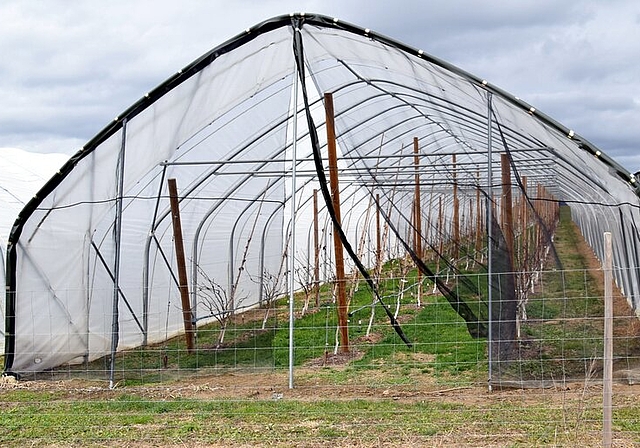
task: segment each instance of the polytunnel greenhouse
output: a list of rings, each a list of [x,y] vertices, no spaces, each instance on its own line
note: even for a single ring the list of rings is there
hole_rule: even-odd
[[[408,256],[418,276],[440,293],[465,322],[471,336],[504,342],[513,339],[521,294],[533,280],[519,272],[534,272],[543,258],[554,260],[553,233],[559,206],[569,206],[572,218],[600,259],[603,254],[602,234],[612,232],[616,283],[634,311],[640,302],[640,187],[633,175],[574,131],[490,83],[425,52],[363,28],[321,15],[295,14],[269,19],[225,42],[182,69],[134,103],[77,152],[22,210],[12,229],[7,249],[7,279],[4,372],[22,374],[113,357],[116,352],[158,343],[247,310],[258,309],[303,287],[340,281],[339,267],[364,280],[374,302],[384,308],[388,323],[406,344],[414,343],[376,289],[381,264]],[[493,293],[494,307],[473,282],[452,284],[449,276],[470,269],[470,263],[483,273],[515,273],[484,290]],[[338,294],[335,306],[344,326],[351,309]]]

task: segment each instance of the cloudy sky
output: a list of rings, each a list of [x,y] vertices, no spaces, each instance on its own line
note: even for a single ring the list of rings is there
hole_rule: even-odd
[[[111,120],[148,91],[210,49],[247,28],[273,16],[299,11],[320,13],[365,27],[406,43],[456,65],[531,103],[538,109],[577,132],[633,172],[640,170],[640,4],[637,0],[496,0],[398,0],[392,1],[338,0],[297,1],[277,0],[119,0],[103,1],[47,0],[1,0],[0,13],[0,147],[14,147],[37,152],[74,153]]]

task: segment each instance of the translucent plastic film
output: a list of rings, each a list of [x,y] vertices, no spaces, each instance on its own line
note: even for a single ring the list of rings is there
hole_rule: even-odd
[[[291,16],[272,18],[211,51],[138,101],[87,144],[39,194],[39,201],[26,208],[9,239],[7,255],[7,326],[5,370],[32,373],[65,364],[91,361],[128,348],[162,342],[184,331],[184,305],[180,270],[186,272],[191,321],[197,326],[218,322],[222,327],[229,316],[267,305],[285,294],[287,276],[294,276],[297,287],[334,280],[333,225],[328,206],[319,193],[319,167],[313,164],[314,132],[324,167],[328,170],[324,93],[333,94],[343,230],[361,264],[373,271],[379,261],[400,258],[408,246],[417,260],[426,260],[448,275],[464,266],[487,264],[487,202],[497,218],[505,211],[505,184],[518,202],[524,235],[535,227],[541,247],[549,247],[554,215],[544,215],[544,203],[569,205],[575,220],[598,255],[602,231],[614,232],[618,282],[635,310],[640,300],[638,257],[640,244],[638,191],[633,176],[575,133],[491,84],[429,55],[369,31],[320,16]],[[475,285],[448,287],[442,283],[449,302],[479,295]],[[181,230],[177,236],[169,199],[168,179],[176,179]],[[487,309],[482,301],[468,304],[478,323],[475,336],[486,336]],[[307,102],[294,95],[295,77],[302,78]],[[295,192],[291,183],[293,142],[297,142]],[[296,222],[291,220],[290,201],[294,193],[298,206]],[[185,245],[183,261],[175,247],[178,235]],[[296,270],[287,270],[287,257],[295,257]],[[296,231],[296,247],[290,247],[291,232]],[[347,270],[352,272],[355,260],[347,260]],[[300,57],[305,71],[295,63]],[[299,123],[294,136],[293,119]]]

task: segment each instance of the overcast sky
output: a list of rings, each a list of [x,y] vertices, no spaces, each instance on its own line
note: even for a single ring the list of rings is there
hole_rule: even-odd
[[[490,1],[423,0],[405,1],[344,0],[302,1],[270,0],[216,1],[194,0],[118,0],[102,1],[48,0],[1,0],[0,11],[0,147],[15,147],[32,151],[74,153],[109,122],[148,91],[205,52],[247,28],[273,16],[301,11],[325,14],[387,35],[456,65],[521,98],[592,142],[632,172],[640,170],[640,1],[634,0],[581,1],[577,0],[510,0]]]

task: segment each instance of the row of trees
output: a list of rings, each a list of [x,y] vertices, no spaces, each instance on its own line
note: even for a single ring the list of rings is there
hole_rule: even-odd
[[[526,307],[529,294],[535,289],[536,280],[549,251],[553,249],[552,236],[558,217],[558,203],[544,186],[537,184],[530,186],[527,178],[511,171],[511,161],[508,154],[501,154],[501,193],[488,192],[480,184],[480,172],[472,183],[462,184],[459,179],[456,156],[452,156],[449,174],[451,184],[450,197],[441,192],[434,194],[433,180],[428,194],[422,186],[418,139],[414,139],[414,193],[410,216],[403,216],[395,204],[396,187],[384,197],[388,200],[382,205],[379,195],[371,196],[361,227],[356,247],[356,256],[361,259],[367,251],[374,254],[374,262],[370,268],[377,283],[380,278],[384,261],[393,258],[401,258],[400,276],[405,280],[414,262],[418,262],[417,282],[410,287],[417,290],[415,303],[421,307],[425,280],[430,277],[434,285],[432,293],[441,292],[449,297],[451,305],[469,322],[470,318],[480,327],[488,317],[488,312],[474,311],[464,302],[478,300],[479,291],[471,286],[466,294],[456,283],[460,281],[460,273],[471,269],[480,272],[488,267],[489,246],[494,249],[494,274],[498,276],[495,283],[498,314],[492,316],[493,320],[500,322],[494,339],[500,341],[514,341],[520,336],[519,323],[527,316]],[[262,272],[258,278],[245,271],[247,256],[259,214],[258,210],[245,245],[242,260],[228,288],[224,288],[213,278],[200,269],[200,274],[205,280],[198,288],[199,303],[220,323],[219,345],[223,343],[227,324],[246,297],[238,288],[242,276],[247,275],[254,282],[260,282],[263,293],[260,305],[265,308],[263,327],[266,323],[274,301],[282,295],[285,275],[293,275],[298,289],[303,295],[302,315],[319,306],[321,252],[325,253],[322,264],[330,264],[333,271],[338,245],[334,246],[334,256],[327,255],[328,247],[324,244],[331,230],[324,227],[322,238],[319,234],[317,194],[314,190],[314,212],[313,253],[297,263],[293,273],[285,269],[286,249],[277,272]],[[358,271],[354,269],[347,275],[336,274],[327,279],[333,286],[332,302],[336,300],[338,285],[346,285],[346,311],[359,283]],[[487,212],[491,213],[494,228],[492,241],[487,240]],[[408,288],[400,287],[396,299],[396,316],[403,295]],[[486,334],[486,329],[473,332],[470,326],[470,332],[476,336]],[[374,297],[369,329],[373,321],[375,301],[380,297]],[[391,240],[396,244],[395,256],[391,252]],[[402,247],[412,254],[402,257]],[[389,225],[395,219],[399,226]],[[334,209],[340,205],[334,200]]]

